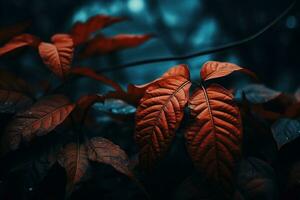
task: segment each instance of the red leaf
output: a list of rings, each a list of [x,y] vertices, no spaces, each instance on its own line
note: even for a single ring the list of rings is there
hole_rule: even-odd
[[[190,155],[196,167],[214,184],[223,187],[225,192],[232,192],[233,188],[233,173],[235,161],[239,158],[242,133],[241,119],[238,107],[234,104],[232,94],[221,86],[215,84],[205,88],[203,87],[196,90],[196,91],[189,100],[189,107],[191,110],[192,121],[186,132],[187,148]]]
[[[88,40],[91,34],[98,30],[115,23],[125,20],[124,18],[114,17],[101,15],[97,15],[88,19],[88,21],[83,23],[81,22],[77,22],[72,28],[70,33],[72,37],[74,42],[74,46],[80,45]]]
[[[191,85],[190,81],[186,78],[181,76],[173,76],[159,80],[150,86],[149,86],[137,109],[136,118],[135,139],[141,149],[140,152],[140,161],[143,167],[147,169],[151,169],[157,160],[161,159],[167,150],[183,117],[184,111],[184,107],[188,100],[189,94],[189,89]]]
[[[101,74],[96,73],[95,71],[89,68],[85,67],[76,67],[71,69],[70,73],[78,75],[86,76],[90,78],[94,79],[112,87],[113,88],[118,92],[123,91],[120,85],[107,77]]]
[[[162,77],[148,83],[141,85],[137,85],[129,84],[127,90],[127,92],[111,92],[106,95],[107,98],[111,98],[120,99],[132,105],[136,106],[138,105],[140,100],[144,95],[147,88],[156,82],[164,78],[175,76],[182,76],[188,79],[190,78],[188,66],[184,64],[180,64],[171,68],[166,72],[162,75]]]
[[[55,95],[43,99],[39,101],[25,111],[17,114],[7,127],[7,128],[4,134],[4,139],[2,140],[2,144],[3,154],[10,150],[16,150],[19,146],[23,139],[27,142],[31,141],[34,137],[39,136],[45,135],[53,130],[57,126],[62,123],[71,112],[75,106],[71,103],[65,97],[60,95]]]
[[[134,176],[130,169],[129,168],[129,160],[127,155],[119,146],[104,138],[98,137],[89,140],[89,142],[85,145],[87,146],[88,156],[89,160],[109,165],[111,166],[119,172],[128,176],[129,177],[133,178]]]
[[[25,30],[30,24],[30,22],[26,21],[21,23],[20,23],[6,27],[1,28],[0,31],[0,42],[5,41],[9,39],[10,39],[18,34],[19,34]]]
[[[148,40],[153,36],[149,35],[135,35],[125,34],[121,34],[113,37],[107,38],[102,35],[99,35],[89,41],[86,46],[80,54],[80,58],[84,58],[96,55],[109,53],[117,50],[121,50],[127,48],[131,48],[136,47],[142,44]]]
[[[24,47],[26,46],[30,46],[36,48],[37,48],[40,42],[40,39],[35,36],[28,34],[22,34],[15,37],[5,44],[4,46],[0,47],[0,56],[1,56],[18,48]]]
[[[60,154],[58,160],[59,164],[66,170],[67,176],[66,197],[70,196],[73,190],[75,185],[80,182],[85,175],[87,170],[89,166],[88,156],[87,154],[86,147],[77,143],[69,143],[71,144],[67,144]]]
[[[225,62],[209,61],[204,64],[201,70],[200,75],[203,81],[206,81],[211,79],[223,77],[228,75],[236,71],[239,71],[247,74],[256,79],[256,75],[254,73],[247,69],[240,67],[237,65],[230,63]]]
[[[70,70],[70,66],[73,58],[73,50],[74,52],[73,42],[72,38],[69,35],[65,34],[55,34],[51,39],[52,43],[54,44],[42,42],[39,46],[39,51],[40,55],[43,60],[43,61],[49,68],[52,71],[58,76],[62,78],[64,77],[66,73]]]

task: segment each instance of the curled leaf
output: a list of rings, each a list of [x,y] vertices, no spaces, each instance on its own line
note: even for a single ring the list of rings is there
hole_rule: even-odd
[[[47,97],[39,101],[33,105],[25,111],[17,114],[14,118],[9,124],[4,134],[4,137],[2,141],[2,152],[5,153],[10,150],[16,150],[20,144],[23,140],[27,142],[31,141],[34,137],[39,136],[45,135],[51,131],[57,126],[63,122],[73,109],[74,105],[68,101],[66,97],[59,95],[55,95],[53,96]]]
[[[189,100],[189,107],[191,111],[192,120],[187,130],[185,135],[187,142],[187,149],[197,169],[201,171],[208,179],[212,183],[222,188],[226,195],[230,195],[233,191],[233,173],[236,161],[239,159],[241,151],[240,147],[241,145],[242,130],[240,114],[238,107],[234,104],[232,94],[222,87],[216,84],[213,84],[206,88],[203,86],[196,91]]]
[[[29,34],[22,34],[17,36],[16,36],[13,38],[3,46],[1,47],[0,48],[0,56],[1,56],[14,50],[22,47],[29,46],[36,48],[37,48],[40,42],[40,39],[33,35]]]
[[[54,44],[42,42],[39,46],[39,51],[40,55],[43,60],[44,64],[48,66],[50,70],[58,76],[62,78],[64,77],[66,73],[70,70],[70,66],[73,58],[73,53],[74,49],[73,45],[73,41],[70,35],[64,34],[55,34],[51,39],[51,40]]]
[[[127,155],[119,146],[104,138],[98,137],[89,140],[87,144],[86,143],[88,155],[89,160],[109,165],[111,166],[119,172],[129,177],[133,177],[134,176],[130,169],[129,168],[129,160]]]
[[[124,18],[107,16],[103,15],[95,15],[87,20],[86,22],[78,22],[74,24],[71,30],[70,34],[72,37],[74,42],[74,46],[76,46],[81,44],[85,42],[89,39],[90,35],[96,31],[106,27],[112,24],[126,20]]]
[[[242,72],[247,74],[253,77],[254,78],[256,78],[256,76],[254,73],[247,69],[241,67],[232,63],[222,62],[213,61],[209,61],[204,64],[201,70],[200,75],[203,81],[205,81],[216,78],[220,78],[228,75],[236,71]]]
[[[61,152],[58,159],[59,164],[65,169],[67,176],[66,196],[69,197],[73,190],[75,185],[80,182],[85,175],[89,165],[88,157],[85,145],[80,144],[76,143],[70,143],[65,146],[65,147]]]
[[[102,35],[99,35],[89,41],[86,46],[80,54],[80,57],[83,58],[89,57],[91,56],[104,54],[112,52],[117,50],[121,50],[127,48],[131,48],[136,47],[142,44],[148,40],[153,36],[149,35],[137,35],[121,34],[111,37],[107,38]]]
[[[151,169],[157,160],[161,159],[167,150],[183,117],[184,111],[184,107],[188,101],[189,91],[191,84],[190,80],[182,76],[172,76],[160,80],[149,86],[137,109],[136,118],[135,139],[140,147],[140,161],[143,167],[147,169]]]

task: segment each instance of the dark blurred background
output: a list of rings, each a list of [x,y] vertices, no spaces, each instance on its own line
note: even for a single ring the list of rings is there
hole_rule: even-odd
[[[288,0],[186,0],[95,0],[0,0],[0,28],[29,20],[31,25],[27,32],[37,35],[45,41],[49,41],[52,35],[59,32],[69,32],[71,26],[77,21],[85,21],[91,16],[98,14],[127,17],[129,20],[112,26],[103,30],[104,35],[112,35],[122,33],[155,33],[155,38],[138,47],[82,61],[75,60],[76,65],[88,66],[98,69],[116,66],[133,61],[171,55],[176,56],[210,48],[242,39],[256,32],[266,25],[282,12],[292,2]],[[209,60],[232,62],[252,70],[257,74],[261,81],[271,88],[292,93],[300,86],[299,36],[300,28],[300,3],[298,3],[289,14],[273,27],[259,38],[240,47],[217,53],[178,62],[168,62],[137,66],[132,68],[111,72],[105,74],[126,87],[127,83],[141,84],[152,80],[156,78],[173,65],[180,63],[187,63],[191,70],[193,80],[197,82],[202,64]],[[146,188],[156,197],[165,194],[164,199],[169,199],[169,193],[176,189],[178,184],[191,172],[192,165],[184,149],[183,134],[178,134],[169,158],[164,163],[166,167],[153,177],[148,177]],[[102,192],[107,192],[106,199],[119,199],[127,196],[129,200],[139,191],[134,184],[108,167],[101,167],[92,180],[82,187],[82,192],[75,193],[73,199],[89,199],[93,194],[98,195]],[[0,59],[0,66],[19,75],[28,81],[37,85],[41,80],[48,79],[57,84],[59,83],[44,65],[35,50],[28,48],[14,54],[5,56]],[[114,122],[104,116],[99,121],[99,129],[89,131],[110,139],[120,146],[132,157],[136,154],[137,148],[132,139],[133,129],[133,119],[131,125]],[[21,171],[9,180],[13,181],[11,192],[26,190],[26,195],[36,188],[31,173]],[[68,91],[76,96],[93,91],[103,92],[108,89],[104,86],[86,79],[81,79],[74,85],[70,85]],[[55,186],[64,189],[64,182],[59,180],[64,174],[56,174],[55,168],[50,171],[45,182],[48,189],[53,190],[52,195],[63,193],[63,191],[55,190]],[[17,179],[23,175],[30,177],[28,182],[26,178]],[[51,177],[53,184],[47,185]],[[42,191],[41,196],[48,196]],[[14,187],[18,183],[18,190]]]
[[[35,0],[12,0],[8,1],[0,0],[0,27],[3,27],[28,20],[32,22],[28,32],[37,35],[46,41],[50,39],[51,35],[58,32],[68,32],[73,24],[77,21],[85,21],[91,16],[98,14],[103,14],[115,16],[128,16],[129,21],[114,25],[104,30],[105,35],[113,35],[119,33],[155,33],[157,37],[137,48],[131,49],[89,60],[81,63],[99,69],[103,67],[120,65],[127,62],[160,56],[175,55],[180,55],[212,47],[241,39],[259,30],[282,12],[292,2],[280,0],[248,0],[244,1],[236,0],[191,0],[187,1],[175,0],[166,0],[162,1],[156,0],[96,0],[53,0],[49,1]],[[275,89],[292,92],[299,86],[299,66],[298,51],[300,27],[299,23],[299,3],[287,16],[261,37],[241,47],[218,53],[178,62],[190,65],[193,80],[199,79],[199,70],[203,63],[208,60],[229,61],[250,69],[257,73],[259,77],[266,85]],[[140,84],[154,79],[177,62],[165,62],[136,67],[105,74],[125,85],[131,83]],[[17,60],[11,58],[1,59],[0,64],[24,75],[35,74],[36,77],[31,79],[41,79],[43,73],[48,74],[48,72],[40,67],[42,63],[35,53],[27,51],[20,54],[21,59]]]

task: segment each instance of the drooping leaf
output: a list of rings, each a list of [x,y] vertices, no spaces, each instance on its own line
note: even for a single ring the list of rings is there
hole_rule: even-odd
[[[270,200],[277,199],[278,197],[275,178],[275,173],[271,166],[265,162],[259,159],[255,158],[249,158],[240,162],[238,171],[237,180],[238,187],[240,191],[242,196],[246,199],[253,200]]]
[[[82,58],[86,58],[91,56],[104,54],[112,52],[117,50],[121,50],[127,48],[131,48],[136,47],[142,44],[148,40],[153,36],[149,35],[137,35],[121,34],[111,37],[107,38],[102,35],[99,35],[89,41],[86,45],[86,46],[80,54],[81,59]]]
[[[127,155],[119,146],[104,138],[99,137],[95,137],[95,138],[90,139],[86,145],[87,147],[88,156],[89,160],[109,165],[111,166],[119,172],[129,177],[133,177],[134,176],[130,169],[129,168],[129,160]]]
[[[2,42],[10,39],[18,34],[19,34],[25,30],[30,24],[30,22],[26,21],[21,23],[20,23],[6,27],[1,27],[0,30],[0,42]]]
[[[118,92],[124,91],[123,90],[119,84],[105,76],[101,74],[97,73],[92,69],[87,67],[75,67],[77,68],[72,68],[70,71],[70,73],[74,74],[88,77],[101,82],[112,87],[113,88]]]
[[[4,134],[4,138],[2,140],[2,153],[6,153],[8,151],[17,149],[22,141],[28,142],[32,140],[35,136],[41,136],[45,135],[51,131],[57,126],[63,122],[73,109],[74,105],[68,101],[66,97],[59,95],[53,95],[45,98],[39,101],[23,112],[17,114],[14,118],[9,124]]]
[[[14,113],[20,111],[30,105],[31,105],[32,101],[31,96],[30,98],[31,92],[29,85],[24,81],[9,73],[5,71],[0,71],[0,113]]]
[[[256,78],[256,75],[254,73],[247,69],[241,67],[235,64],[226,62],[209,61],[204,64],[201,70],[200,75],[203,81],[205,81],[216,78],[220,78],[228,75],[236,71],[242,72],[247,74],[255,78]]]
[[[282,93],[271,89],[266,87],[266,86],[259,84],[250,84],[238,91],[237,92],[236,96],[238,98],[242,96],[242,94],[244,94],[247,100],[251,103],[256,104],[260,104],[268,102],[280,96]]]
[[[187,149],[197,169],[203,173],[212,183],[223,188],[226,194],[230,194],[233,189],[233,174],[235,163],[240,158],[242,130],[240,115],[238,107],[234,104],[232,94],[228,91],[219,85],[213,84],[206,88],[203,86],[195,91],[189,101],[189,107],[191,111],[192,120],[187,130],[185,135],[187,142]]]
[[[191,83],[189,77],[177,76],[173,76],[159,80],[150,86],[149,86],[137,109],[136,118],[135,139],[140,147],[140,162],[143,167],[150,170],[153,167],[157,160],[161,159],[168,149],[168,148],[183,117],[184,111],[184,107],[188,100]]]
[[[48,66],[50,70],[58,76],[62,78],[64,77],[66,73],[70,70],[70,66],[73,58],[73,54],[74,48],[73,41],[70,35],[64,34],[57,34],[53,36],[52,36],[51,40],[54,44],[43,42],[41,42],[38,48],[39,48],[39,52],[41,57],[42,58],[44,63]]]
[[[65,147],[60,154],[58,160],[59,164],[66,170],[67,177],[66,196],[70,196],[76,184],[77,184],[82,180],[86,173],[89,166],[88,156],[87,151],[85,145],[84,145],[77,143],[70,143],[65,146]]]
[[[105,96],[108,98],[120,99],[136,107],[139,103],[140,99],[144,96],[145,92],[147,89],[149,87],[157,81],[162,80],[160,79],[165,78],[173,76],[182,76],[188,78],[190,77],[189,72],[188,66],[184,64],[180,64],[175,66],[171,68],[161,76],[161,77],[150,82],[142,85],[137,85],[129,84],[126,92],[110,92]]]
[[[286,144],[294,140],[300,136],[300,120],[298,119],[293,119],[284,118],[277,120],[271,127],[272,132],[275,140],[279,149]]]
[[[125,18],[115,17],[101,15],[97,15],[90,18],[85,22],[84,23],[80,22],[75,23],[72,28],[70,34],[72,37],[74,42],[74,46],[80,45],[81,44],[87,41],[90,37],[90,35],[96,31],[106,27],[112,24],[125,20]]]
[[[13,38],[3,46],[1,47],[0,48],[0,56],[1,56],[14,50],[22,47],[29,46],[36,48],[37,48],[40,42],[40,39],[33,35],[29,34],[22,34],[17,36],[16,36]]]

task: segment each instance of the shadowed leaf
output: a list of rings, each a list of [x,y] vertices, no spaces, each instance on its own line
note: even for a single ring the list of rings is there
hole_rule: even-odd
[[[275,179],[275,175],[274,171],[271,166],[270,166],[265,162],[259,159],[255,158],[248,158],[247,160],[243,160],[239,165],[239,168],[237,178],[237,183],[242,196],[246,199],[253,200],[272,200],[277,199],[277,191]]]
[[[3,71],[0,71],[0,113],[14,113],[22,110],[32,104],[32,100],[30,96],[31,91],[30,90],[29,85],[24,81],[7,72]]]
[[[268,102],[280,96],[282,93],[271,89],[266,87],[266,86],[259,84],[250,84],[238,91],[236,95],[241,97],[243,92],[247,100],[251,103],[256,104],[260,104]]]
[[[68,101],[66,97],[59,95],[55,95],[53,96],[47,97],[39,101],[33,105],[25,111],[17,114],[14,118],[9,124],[4,134],[4,137],[2,141],[2,153],[6,153],[8,151],[17,149],[22,141],[28,142],[32,140],[35,136],[41,136],[45,135],[51,131],[57,126],[63,122],[73,109],[74,105]]]
[[[109,165],[111,166],[119,172],[129,177],[133,177],[134,176],[130,169],[129,168],[129,160],[127,155],[119,146],[104,138],[98,137],[89,140],[87,144],[86,143],[88,155],[89,160]]]
[[[195,91],[189,101],[189,107],[191,111],[192,120],[187,130],[185,135],[187,142],[187,149],[197,169],[203,173],[213,184],[219,187],[229,196],[233,191],[233,174],[235,163],[239,158],[241,149],[240,149],[242,134],[242,130],[240,114],[238,107],[234,104],[232,94],[222,87],[214,83],[206,88],[203,86]]]
[[[272,132],[275,140],[279,149],[286,144],[294,140],[300,136],[300,120],[298,119],[293,119],[284,118],[277,120],[271,127]]]
[[[39,47],[39,51],[40,55],[43,60],[44,64],[48,66],[50,70],[58,76],[62,78],[64,77],[66,73],[70,70],[70,66],[73,58],[73,50],[74,50],[72,38],[69,35],[65,34],[55,34],[51,39],[52,43],[54,44],[44,42],[40,43]]]
[[[64,168],[65,168],[67,176],[66,197],[69,197],[73,191],[76,184],[78,184],[82,179],[84,177],[89,166],[88,156],[87,154],[86,147],[83,145],[76,143],[70,143],[65,146],[65,147],[61,152],[58,159],[59,164]]]

